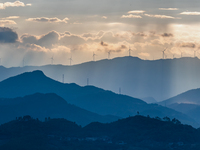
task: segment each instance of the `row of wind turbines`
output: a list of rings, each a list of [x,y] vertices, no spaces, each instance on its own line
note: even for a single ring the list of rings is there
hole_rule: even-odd
[[[112,51],[110,51],[106,52],[108,53],[108,59],[110,59],[110,56]],[[93,51],[93,61],[95,61],[95,56],[97,56]],[[130,46],[128,52],[129,52],[129,56],[131,56],[131,51],[134,51],[130,49]]]
[[[163,49],[165,50],[162,51],[163,57],[162,55],[162,59],[166,59],[167,57],[167,55],[165,53],[168,48],[167,47]],[[93,56],[92,54],[93,58],[93,61],[96,61],[96,58],[95,60],[96,56],[99,56],[93,52]],[[70,63],[70,67],[71,66],[73,61],[72,56],[68,59]],[[128,56],[131,56],[131,53],[133,50],[132,51],[129,45]],[[111,50],[107,52],[108,54],[108,59],[110,59],[111,53],[112,51]],[[53,56],[49,59],[51,59],[51,64],[54,64],[54,56]],[[194,57],[196,57],[196,52],[199,50],[194,50]],[[181,59],[183,56],[183,52],[181,52]],[[173,53],[173,58],[175,58],[175,56]],[[23,60],[23,67],[24,65],[24,58]]]
[[[166,59],[167,58],[167,54],[166,56],[165,51],[169,48],[166,48],[162,51],[163,55],[163,59]],[[196,52],[200,50],[194,50],[194,57],[196,57]],[[181,59],[183,56],[183,52],[181,52]],[[175,56],[173,53],[173,58],[174,60]]]
[[[166,46],[166,49],[165,47],[163,51],[162,49],[162,59],[166,59],[167,57],[168,56],[164,53],[166,52],[168,48]],[[93,61],[96,61],[96,56],[99,56],[93,52],[93,56],[92,54],[93,58]],[[73,61],[72,56],[68,59],[69,61],[70,66],[71,66]],[[107,52],[108,56],[108,59],[110,59],[110,58],[112,51],[111,50]],[[131,53],[133,50],[132,51],[129,45],[128,56],[131,56]],[[54,56],[53,55],[50,59],[51,61],[52,66],[54,63]],[[25,59],[23,58],[22,66],[24,67],[25,65]],[[194,50],[194,57],[196,57],[196,52],[200,50]],[[2,58],[0,58],[0,65],[2,65]],[[181,59],[183,56],[183,52],[181,52]],[[174,60],[175,56],[173,53],[173,58]]]

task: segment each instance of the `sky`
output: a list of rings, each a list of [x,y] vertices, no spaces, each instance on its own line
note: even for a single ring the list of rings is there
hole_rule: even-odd
[[[72,58],[71,64],[77,64],[93,60],[97,61],[103,59],[108,59],[108,52],[110,55],[110,59],[117,57],[129,56],[129,48],[132,56],[147,60],[163,59],[163,50],[165,50],[165,59],[185,57],[200,57],[200,46],[199,42],[200,36],[200,0],[40,0],[8,1],[0,0],[0,65],[11,67],[27,65],[35,65],[39,66],[53,63],[56,64],[70,65],[70,58]]]

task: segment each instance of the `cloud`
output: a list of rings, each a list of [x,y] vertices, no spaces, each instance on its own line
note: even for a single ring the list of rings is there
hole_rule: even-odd
[[[20,38],[21,43],[23,44],[27,44],[27,43],[31,44],[35,44],[40,46],[43,47],[50,49],[55,48],[54,46],[56,45],[65,46],[69,46],[80,45],[86,43],[86,41],[82,36],[78,35],[72,34],[69,32],[59,33],[55,31],[52,31],[48,33],[40,36],[31,35],[27,34],[22,35]],[[89,33],[88,35],[84,34],[86,35],[84,36],[89,36]]]
[[[10,2],[0,3],[0,9],[5,9],[7,7],[25,7],[26,6],[23,2],[17,1],[13,2]],[[30,4],[27,4],[27,6],[30,6]]]
[[[70,34],[72,35],[66,35],[59,40],[59,43],[62,45],[68,46],[71,45],[71,46],[83,44],[86,42],[81,36]]]
[[[67,21],[70,19],[66,18],[65,18],[62,20],[56,17],[52,18],[42,17],[38,18],[40,17],[36,18],[29,18],[25,20],[28,21],[41,22],[57,23],[69,23]]]
[[[141,14],[145,12],[146,11],[140,10],[134,10],[132,11],[127,12],[130,14]]]
[[[32,6],[32,4],[28,3],[30,4],[26,4],[26,6]]]
[[[111,43],[106,43],[102,41],[101,40],[100,44],[97,45],[97,46],[100,51],[109,52],[109,51],[112,52],[118,53],[124,51],[128,50],[127,49],[126,43],[127,44],[126,42],[120,42],[115,44]]]
[[[187,42],[183,42],[181,43],[177,43],[176,45],[177,47],[188,48],[195,48],[196,46],[196,44],[195,43]]]
[[[88,41],[91,41],[98,40],[103,36],[105,32],[104,31],[100,31],[97,33],[85,33],[81,35],[81,37]]]
[[[47,48],[52,48],[53,44],[57,44],[59,40],[60,35],[59,34],[59,33],[55,31],[52,31],[48,33],[40,37],[40,38],[37,42],[37,44]]]
[[[25,34],[20,37],[21,41],[21,42],[27,44],[25,43],[34,44],[32,43],[36,44],[38,39],[37,38],[37,37],[32,35],[26,34]]]
[[[71,49],[65,46],[59,46],[52,48],[51,51],[56,52],[61,52],[61,51],[69,53],[71,52]]]
[[[159,10],[180,10],[177,8],[159,8]]]
[[[94,36],[94,34],[88,33],[84,33],[82,36],[82,37],[87,38],[93,38]]]
[[[102,16],[103,19],[107,19],[107,16]]]
[[[6,27],[0,27],[0,43],[15,43],[18,39],[18,34],[11,29]]]
[[[37,36],[25,34],[20,37],[22,38],[20,38],[22,43],[27,44],[27,43],[31,44],[35,44],[40,46],[42,47],[49,48],[49,49],[53,47],[53,45],[58,43],[60,37],[59,33],[56,32],[56,31],[52,31],[48,33],[38,37]]]
[[[77,22],[72,23],[76,25],[82,24],[83,23]]]
[[[121,18],[143,18],[139,15],[134,15],[131,14],[127,15],[122,15]]]
[[[108,46],[108,44],[102,41],[100,43],[101,46]]]
[[[164,33],[160,35],[163,37],[171,37],[175,36],[171,33]]]
[[[37,51],[41,51],[46,52],[49,50],[44,47],[34,44],[26,43],[28,44],[20,45],[19,44],[18,49],[21,48],[26,50]]]
[[[12,20],[0,20],[0,25],[3,26],[10,24],[16,24],[16,22]]]
[[[10,17],[1,18],[4,19],[17,19],[21,17],[18,16],[8,16]]]
[[[182,15],[200,15],[200,12],[181,12],[183,13],[179,13]]]
[[[144,14],[145,16],[150,17],[164,19],[177,19],[175,17],[164,15],[154,15],[148,14]]]
[[[126,41],[130,40],[133,35],[131,34],[133,33],[127,32],[117,32],[119,33],[115,33],[114,36],[114,37],[119,38],[124,41],[124,40],[128,40]]]
[[[122,49],[127,49],[127,46],[123,44],[121,46]]]
[[[139,32],[137,33],[132,33],[132,35],[136,36],[147,37],[148,35],[143,32]]]

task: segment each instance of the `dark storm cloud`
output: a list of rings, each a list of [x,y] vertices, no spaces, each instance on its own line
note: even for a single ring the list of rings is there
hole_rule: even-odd
[[[0,43],[15,43],[18,39],[18,34],[16,32],[9,28],[5,27],[0,27]]]
[[[160,35],[163,37],[171,37],[175,36],[171,33],[164,33]]]
[[[139,33],[132,33],[133,36],[137,36],[146,37],[148,35],[142,32],[137,32]]]
[[[125,45],[121,45],[121,49],[126,49],[128,47]]]
[[[100,45],[103,46],[108,46],[108,44],[102,41],[101,41]]]
[[[188,42],[185,42],[176,44],[178,47],[187,48],[195,48],[197,46],[195,45],[197,44]]]

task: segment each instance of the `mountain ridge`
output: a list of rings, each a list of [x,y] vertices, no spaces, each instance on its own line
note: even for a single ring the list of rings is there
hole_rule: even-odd
[[[18,67],[14,68],[9,68],[0,69],[2,73],[0,77],[0,81],[9,77],[25,72],[36,70],[41,70],[47,75],[55,80],[62,82],[63,73],[65,82],[66,83],[75,83],[84,87],[87,83],[87,79],[89,79],[89,84],[94,86],[113,91],[116,93],[118,93],[120,87],[122,93],[130,96],[140,98],[149,97],[153,97],[157,101],[164,100],[179,94],[188,90],[200,87],[200,79],[198,78],[200,75],[200,70],[198,66],[200,65],[200,61],[197,57],[193,58],[186,57],[173,59],[145,60],[135,57],[128,56],[126,57],[122,57],[111,59],[107,59],[96,61],[87,62],[71,66],[57,65],[33,66]]]
[[[199,126],[193,119],[181,113],[168,108],[163,107],[155,104],[149,104],[139,99],[124,95],[115,93],[91,86],[82,87],[78,85],[74,84],[65,84],[54,80],[50,78],[45,76],[41,71],[33,71],[35,72],[30,72],[22,74],[0,82],[0,97],[5,98],[13,98],[21,96],[30,95],[36,93],[54,93],[65,99],[68,103],[73,104],[79,107],[98,114],[103,115],[112,115],[122,117],[122,118],[134,115],[138,112],[144,115],[149,115],[152,117],[158,116],[162,118],[168,116],[171,118],[176,117],[184,123],[191,124],[196,127]]]
[[[102,122],[111,122],[116,120],[120,117],[112,116],[102,116],[70,104],[65,100],[59,96],[53,93],[41,94],[43,93],[34,93],[36,94],[29,95],[23,96],[25,97],[20,97],[8,99],[5,98],[3,99],[0,98],[0,111],[1,109],[0,118],[0,124],[4,123],[13,119],[19,116],[23,116],[28,115],[32,116],[35,118],[39,118],[40,120],[44,120],[44,119],[49,117],[54,118],[64,118],[71,121],[76,122],[77,124],[85,126],[91,122],[97,121]]]

